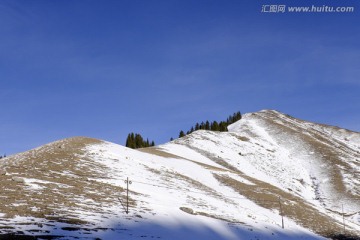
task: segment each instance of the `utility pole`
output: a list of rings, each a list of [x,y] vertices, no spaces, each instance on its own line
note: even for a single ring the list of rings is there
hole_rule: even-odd
[[[282,208],[281,199],[279,195],[278,197],[279,199],[280,213],[282,220],[282,227],[284,230],[284,222]]]
[[[132,184],[131,180],[130,182],[127,176],[127,180],[126,178],[125,182],[127,185],[127,203],[126,212],[128,215],[129,211],[129,184]]]

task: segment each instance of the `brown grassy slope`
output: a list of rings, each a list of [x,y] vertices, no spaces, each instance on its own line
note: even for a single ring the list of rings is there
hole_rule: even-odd
[[[97,164],[83,154],[83,149],[90,144],[100,143],[101,141],[95,139],[79,137],[75,137],[48,144],[36,149],[9,157],[0,163],[0,168],[4,169],[7,173],[6,175],[0,175],[0,212],[5,213],[7,218],[18,216],[29,216],[50,219],[63,219],[68,222],[75,223],[80,223],[82,222],[72,210],[81,209],[85,211],[100,211],[102,204],[112,204],[117,201],[114,193],[118,193],[124,190],[121,188],[91,180],[91,178],[106,178],[106,169],[103,165]],[[35,187],[25,183],[26,179],[31,179]],[[88,200],[87,204],[83,206],[83,200]]]

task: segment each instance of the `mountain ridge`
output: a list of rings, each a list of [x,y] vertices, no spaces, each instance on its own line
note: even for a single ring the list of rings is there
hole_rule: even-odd
[[[23,153],[8,157],[0,161],[0,168],[7,173],[1,176],[0,188],[3,195],[0,199],[0,234],[16,234],[30,236],[62,237],[66,239],[87,238],[116,239],[120,237],[127,239],[150,238],[177,239],[267,239],[274,236],[278,239],[321,239],[325,238],[340,239],[346,236],[355,240],[360,234],[360,207],[357,200],[360,194],[360,181],[355,177],[360,168],[360,154],[359,133],[297,119],[273,110],[267,110],[254,113],[244,114],[241,120],[229,126],[229,132],[196,131],[182,138],[154,147],[135,150],[101,140],[83,137],[76,137],[60,140]],[[125,180],[132,182],[128,192]],[[181,234],[175,229],[186,229]]]

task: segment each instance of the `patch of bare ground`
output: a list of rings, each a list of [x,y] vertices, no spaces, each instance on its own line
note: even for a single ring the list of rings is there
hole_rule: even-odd
[[[140,148],[136,150],[146,153],[163,157],[168,158],[183,159],[183,158],[177,155],[166,152],[159,148],[155,147],[150,147],[146,148]]]
[[[223,167],[228,171],[233,172],[238,172],[238,169],[224,160],[218,156],[213,155],[206,151],[191,145],[187,145],[188,148],[192,149],[206,157],[210,159],[214,162]]]
[[[329,235],[328,237],[333,240],[360,240],[360,237],[358,236],[349,236],[346,234],[331,234],[333,235]]]
[[[337,222],[333,219],[321,213],[314,207],[302,199],[284,191],[267,183],[245,176],[241,176],[246,178],[256,185],[247,185],[229,177],[217,174],[213,175],[218,181],[227,186],[230,187],[243,196],[251,200],[261,206],[268,209],[277,209],[280,213],[280,202],[283,216],[285,216],[293,220],[303,226],[325,237],[332,237],[344,230],[341,222]],[[358,233],[348,229],[346,235],[350,239],[358,236]]]
[[[160,177],[163,181],[168,183],[166,187],[180,189],[181,187],[176,182],[180,181],[185,182],[187,186],[190,186],[187,188],[183,190],[188,192],[191,188],[191,191],[197,190],[212,194],[219,197],[221,196],[215,191],[211,188],[205,185],[200,182],[193,179],[177,172],[173,172],[166,170],[160,171],[156,169],[145,166],[145,167],[148,171],[152,172]]]
[[[86,222],[78,217],[76,212],[80,211],[94,213],[101,211],[104,205],[110,206],[119,204],[118,198],[120,194],[125,192],[122,187],[108,184],[93,179],[106,179],[108,170],[105,166],[95,162],[88,157],[83,150],[88,145],[101,143],[101,141],[95,139],[79,137],[75,137],[48,144],[33,150],[6,158],[6,161],[2,161],[0,167],[6,171],[6,175],[0,175],[0,213],[4,213],[6,218],[12,218],[15,216],[28,216],[50,220],[66,222],[72,224],[85,224]]]
[[[218,199],[222,201],[226,204],[237,205],[237,203],[233,200],[225,197],[210,187],[205,185],[202,183],[192,178],[176,172],[171,172],[166,170],[160,171],[146,167],[150,171],[151,171],[159,176],[168,183],[169,189],[174,188],[184,191],[184,194],[189,193],[200,193],[213,196],[213,197]],[[190,214],[204,216],[233,223],[241,223],[235,219],[230,219],[229,216],[224,216],[213,214],[207,213],[203,211],[196,211],[196,212],[191,209],[187,207],[180,207],[180,211],[181,210]],[[191,197],[189,194],[187,197],[187,203],[199,209],[203,208],[207,209],[212,208],[216,208],[215,206],[211,206],[206,202],[202,201],[200,197]],[[184,182],[188,187],[181,186],[177,185],[170,185],[173,180]],[[220,170],[219,173],[223,173],[223,170]]]
[[[149,167],[145,167],[149,170],[159,176],[163,181],[169,183],[166,185],[170,188],[168,189],[175,188],[180,190],[182,188],[184,192],[199,192],[207,194],[219,199],[227,203],[235,204],[235,202],[228,199],[224,197],[219,193],[210,187],[190,177],[189,177],[177,172],[173,172],[166,170],[160,171]],[[199,204],[198,199],[190,198],[188,198],[190,202],[199,206]],[[178,182],[180,181],[185,183],[187,187],[181,186],[177,183],[172,184],[172,182]],[[223,172],[223,169],[222,171],[219,172]]]
[[[232,221],[227,218],[223,218],[222,216],[218,215],[211,214],[199,211],[195,211],[191,208],[185,207],[180,207],[179,209],[182,211],[192,215],[198,215],[203,216],[220,220],[231,223],[243,224],[244,225],[246,224],[243,222],[236,221]]]
[[[177,179],[187,183],[190,187],[191,185],[191,189],[193,189],[204,192],[207,194],[224,201],[226,203],[230,203],[234,204],[234,202],[230,200],[225,198],[220,194],[213,189],[194,179],[186,176],[182,174],[178,173],[173,173],[167,172],[167,174],[169,177],[171,176]]]
[[[167,158],[183,159],[184,160],[192,162],[209,170],[221,171],[225,171],[224,169],[213,166],[199,162],[190,159],[184,158],[174,154],[169,153],[160,148],[154,147],[149,147],[151,148],[146,148],[138,149],[139,151],[155,155]]]
[[[61,237],[62,236],[57,236],[43,235],[33,236],[19,235],[22,233],[16,233],[18,234],[12,233],[8,233],[10,234],[4,234],[0,235],[0,240],[29,240],[46,239],[50,240],[53,239],[57,239]]]

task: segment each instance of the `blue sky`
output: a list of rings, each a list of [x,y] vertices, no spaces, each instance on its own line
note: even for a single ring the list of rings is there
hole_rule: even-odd
[[[178,135],[180,129],[187,130],[196,122],[207,120],[221,120],[239,110],[243,113],[258,111],[264,109],[275,109],[299,118],[360,131],[360,5],[358,0],[299,1],[253,0],[220,1],[206,0],[150,0],[108,1],[78,0],[74,1],[46,0],[0,0],[0,104],[2,112],[0,123],[0,153],[11,154],[27,150],[55,140],[73,136],[87,136],[124,144],[128,132],[137,132],[161,144]],[[260,13],[263,4],[284,4],[288,6],[355,6],[355,13]]]

